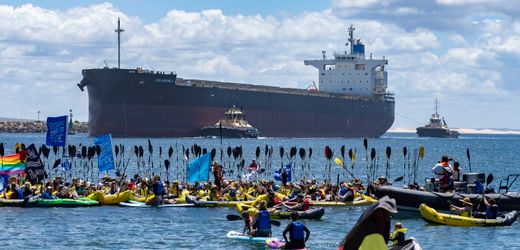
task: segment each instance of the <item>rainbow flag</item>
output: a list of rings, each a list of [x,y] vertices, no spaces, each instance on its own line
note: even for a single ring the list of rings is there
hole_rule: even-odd
[[[21,158],[21,154],[19,152],[18,154],[14,154],[5,156],[4,157],[0,157],[0,175],[11,175],[20,174],[24,173],[26,167],[25,162],[22,162],[20,158]]]

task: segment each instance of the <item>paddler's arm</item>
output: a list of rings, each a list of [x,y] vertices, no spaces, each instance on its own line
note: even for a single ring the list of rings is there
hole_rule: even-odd
[[[304,231],[306,232],[305,243],[307,241],[310,235],[310,231],[304,224]]]
[[[290,241],[287,240],[287,238],[286,234],[291,231],[292,227],[292,223],[289,223],[286,227],[283,232],[283,237],[286,243]]]

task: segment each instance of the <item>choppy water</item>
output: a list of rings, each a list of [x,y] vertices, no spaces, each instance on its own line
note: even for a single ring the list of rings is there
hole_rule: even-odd
[[[242,242],[228,241],[225,236],[228,231],[233,230],[239,231],[242,227],[241,222],[227,222],[225,215],[236,213],[232,208],[182,208],[148,209],[110,207],[80,208],[10,208],[2,207],[0,219],[0,241],[3,247],[10,249],[17,248],[79,248],[83,249],[102,248],[150,248],[195,249],[213,248],[220,249],[239,249],[264,248]],[[405,145],[413,155],[413,149],[423,145],[425,149],[425,156],[419,166],[419,180],[429,177],[431,167],[443,153],[460,160],[463,171],[468,171],[466,149],[470,148],[472,171],[492,172],[495,176],[493,184],[496,188],[500,179],[512,173],[519,173],[520,136],[492,135],[469,135],[456,139],[421,139],[412,134],[396,134],[390,133],[379,139],[369,139],[369,149],[374,147],[380,155],[378,176],[384,174],[386,158],[384,151],[388,145],[393,149],[390,162],[392,179],[404,174],[402,149]],[[518,222],[509,227],[485,228],[461,228],[429,225],[416,215],[410,214],[398,214],[394,221],[400,220],[409,230],[408,236],[416,237],[424,249],[465,249],[481,247],[492,247],[500,249],[520,249],[520,242],[517,238],[520,231]],[[273,160],[272,164],[277,167],[281,164],[278,149],[282,145],[287,151],[292,146],[313,148],[313,155],[310,161],[312,173],[320,180],[323,176],[323,170],[327,163],[324,157],[323,149],[328,144],[338,156],[341,145],[357,149],[355,175],[364,176],[365,165],[362,139],[268,139],[248,140],[224,140],[223,147],[243,145],[246,162],[254,158],[254,150],[259,145],[262,149],[261,164],[263,160],[263,148],[266,144],[274,146]],[[305,221],[306,225],[312,231],[308,244],[311,249],[334,249],[363,212],[362,208],[327,208],[325,215],[321,221]],[[154,154],[158,154],[158,147],[166,148],[177,145],[177,150],[174,156],[172,169],[184,169],[183,160],[175,161],[183,145],[188,147],[194,143],[207,148],[219,148],[221,142],[217,139],[185,138],[181,139],[152,139]],[[4,142],[7,151],[14,151],[14,144],[18,142],[44,144],[44,135],[34,134],[0,134],[0,142]],[[125,144],[128,151],[134,145],[146,145],[146,139],[117,139],[113,142]],[[70,142],[74,144],[92,144],[93,139],[83,135],[70,136]],[[282,221],[282,227],[273,229],[274,236],[280,236],[287,221]],[[337,167],[333,167],[333,177],[337,172],[343,177],[344,171]],[[132,157],[129,170],[138,171]],[[266,174],[271,179],[272,170],[267,169]],[[171,178],[176,178],[176,173],[172,173]],[[224,163],[229,162],[225,154]],[[300,165],[299,156],[295,164]],[[517,184],[514,191],[520,190]]]

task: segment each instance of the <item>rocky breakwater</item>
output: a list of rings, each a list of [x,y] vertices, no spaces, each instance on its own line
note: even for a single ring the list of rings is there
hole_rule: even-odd
[[[7,121],[3,120],[5,121],[0,121],[0,133],[47,133],[47,127],[46,122],[42,121]],[[87,123],[85,122],[74,121],[72,127],[72,131],[68,132],[75,133],[87,133],[88,131]]]

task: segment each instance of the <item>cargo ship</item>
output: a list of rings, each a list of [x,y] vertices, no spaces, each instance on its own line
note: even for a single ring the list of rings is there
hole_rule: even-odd
[[[256,128],[249,124],[245,118],[245,114],[243,110],[235,105],[233,105],[225,114],[224,119],[219,120],[216,124],[202,128],[199,134],[204,137],[213,137],[236,138],[258,138],[260,132]]]
[[[348,27],[350,52],[337,53],[331,58],[327,58],[326,51],[322,51],[322,59],[304,61],[305,65],[311,65],[318,69],[318,86],[306,89],[286,88],[270,86],[180,78],[173,72],[152,71],[140,68],[126,69],[120,68],[119,43],[122,30],[118,23],[118,68],[108,68],[86,69],[82,70],[83,79],[77,85],[82,91],[87,88],[89,100],[89,134],[93,136],[108,133],[120,137],[189,137],[198,136],[201,128],[213,125],[230,106],[238,104],[248,111],[248,120],[266,137],[333,137],[356,138],[367,137],[372,138],[381,137],[394,123],[395,103],[393,94],[387,91],[387,73],[384,66],[389,63],[385,58],[379,59],[366,58],[364,44],[353,36],[354,26]]]
[[[461,134],[457,131],[453,130],[449,129],[449,128],[443,117],[442,118],[438,112],[438,101],[436,98],[435,103],[435,113],[432,114],[429,121],[425,126],[419,127],[416,129],[418,137],[425,137],[446,138],[457,138]]]

